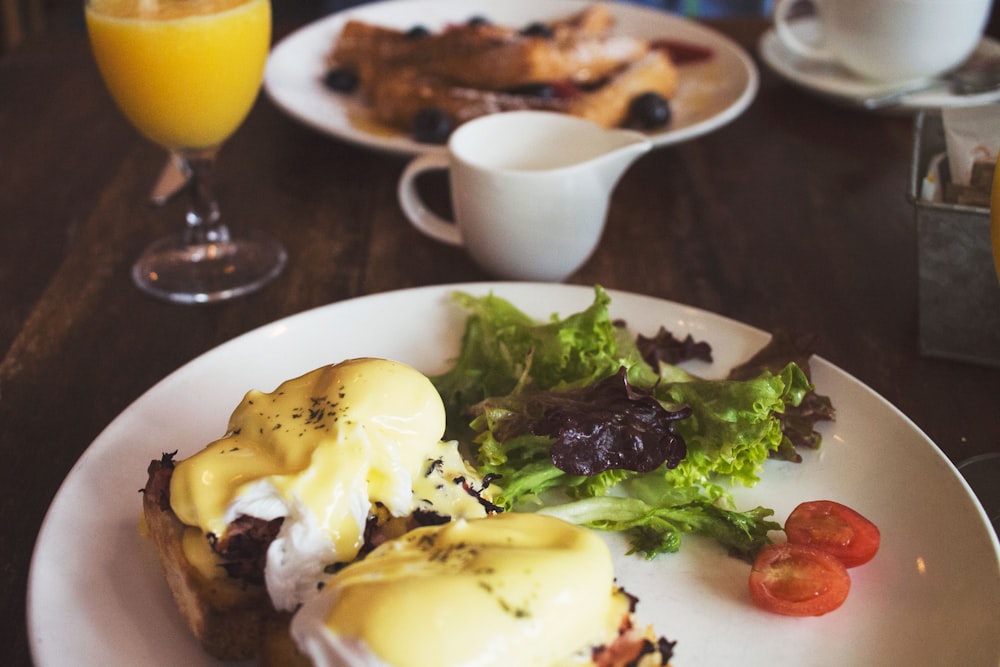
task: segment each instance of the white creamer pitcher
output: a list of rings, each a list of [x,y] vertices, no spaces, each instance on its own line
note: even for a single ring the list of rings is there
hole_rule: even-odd
[[[518,111],[483,116],[459,127],[450,137],[447,153],[422,155],[405,167],[397,191],[402,209],[415,228],[432,238],[448,244],[464,246],[475,262],[498,278],[525,280],[562,281],[584,264],[597,247],[603,231],[612,190],[630,164],[653,146],[645,135],[630,130],[607,129],[580,118],[554,112]],[[445,220],[428,209],[421,200],[414,182],[421,172],[448,168],[455,221]]]

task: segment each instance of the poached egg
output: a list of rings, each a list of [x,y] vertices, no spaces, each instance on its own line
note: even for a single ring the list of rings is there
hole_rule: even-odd
[[[377,548],[363,559],[343,569],[292,618],[291,633],[300,650],[318,667],[546,667],[595,664],[590,650],[614,640],[629,609],[629,599],[615,587],[612,557],[604,541],[592,531],[545,515],[509,513],[479,519],[459,520],[443,525],[418,528]]]
[[[462,459],[455,441],[444,442],[445,412],[441,398],[427,377],[405,364],[385,359],[361,358],[322,367],[279,385],[273,392],[249,391],[232,414],[226,435],[175,466],[170,487],[171,507],[179,519],[190,527],[183,543],[190,562],[209,571],[219,565],[212,557],[209,542],[224,537],[228,526],[242,514],[268,521],[283,518],[277,537],[268,545],[264,578],[273,605],[279,610],[293,611],[316,594],[330,576],[331,566],[352,562],[365,544],[365,529],[370,516],[407,517],[420,509],[452,518],[480,518],[487,514],[479,495],[468,490],[483,481]]]

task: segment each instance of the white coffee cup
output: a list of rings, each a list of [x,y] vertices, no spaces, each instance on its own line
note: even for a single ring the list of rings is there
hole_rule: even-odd
[[[476,263],[499,279],[562,281],[583,265],[595,250],[603,233],[611,193],[627,166],[653,146],[645,135],[630,130],[607,129],[579,118],[555,112],[518,111],[488,115],[461,125],[449,139],[447,153],[428,153],[417,158],[404,169],[398,189],[400,205],[409,220],[419,231],[441,242],[464,247]],[[416,179],[423,171],[448,169],[455,222],[441,218],[425,206],[416,187]]]
[[[882,82],[903,82],[937,76],[961,64],[978,45],[990,14],[992,0],[777,0],[774,11],[775,30],[783,45],[798,56],[813,60],[838,63],[861,77]],[[817,42],[808,41],[792,27],[791,9],[803,2],[814,5],[820,38]]]

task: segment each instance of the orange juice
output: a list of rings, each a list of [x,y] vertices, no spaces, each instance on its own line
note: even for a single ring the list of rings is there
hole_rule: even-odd
[[[268,0],[90,0],[85,11],[92,50],[105,82],[119,107],[136,127],[157,144],[173,149],[194,149],[215,147],[231,135],[246,117],[258,93],[270,44],[271,10]]]

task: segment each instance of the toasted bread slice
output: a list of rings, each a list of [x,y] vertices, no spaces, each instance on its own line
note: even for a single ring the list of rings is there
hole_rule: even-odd
[[[257,661],[258,667],[312,667],[312,662],[299,651],[290,633],[289,629],[291,614],[280,614],[271,620],[265,628]]]
[[[570,98],[567,113],[587,119],[606,127],[614,127],[622,125],[628,119],[631,102],[638,96],[648,92],[656,93],[667,99],[673,97],[678,84],[678,73],[673,64],[663,51],[653,50],[641,59],[629,65],[605,84],[577,97]]]
[[[596,3],[564,19],[546,23],[541,31],[518,29],[472,20],[430,35],[413,36],[403,31],[354,20],[346,22],[328,58],[330,65],[355,69],[362,97],[374,120],[408,133],[414,130],[414,120],[421,111],[434,109],[447,115],[451,129],[478,116],[499,112],[530,109],[570,113],[610,128],[626,123],[633,99],[644,93],[656,93],[669,100],[678,86],[678,73],[667,53],[644,40],[613,34],[614,18],[607,6]],[[558,91],[554,94],[537,94],[543,89]]]
[[[375,78],[367,94],[367,100],[372,114],[376,120],[404,131],[409,131],[412,127],[416,116],[421,110],[434,108],[442,111],[458,125],[474,118],[496,112],[530,109],[565,111],[567,105],[562,100],[538,98],[454,85],[443,78],[412,68],[400,68]]]
[[[345,23],[329,56],[329,61],[347,65],[355,65],[363,61],[372,59],[399,64],[415,64],[435,59],[452,49],[471,51],[496,43],[518,39],[518,32],[515,28],[495,25],[488,22],[473,22],[451,26],[436,35],[428,35],[416,39],[406,31],[368,23],[360,20],[352,19]],[[548,23],[553,39],[564,41],[576,38],[596,37],[607,33],[615,21],[604,5],[591,5],[577,14]]]
[[[353,67],[359,71],[363,82],[372,80],[366,73],[376,74],[397,67],[418,67],[423,71],[448,79],[456,85],[499,91],[541,82],[568,81],[587,83],[598,81],[625,64],[643,56],[650,48],[642,40],[608,33],[614,19],[603,5],[593,5],[566,19],[548,24],[550,34],[543,36],[526,35],[512,28],[486,23],[472,22],[449,28],[440,33],[414,38],[401,31],[353,20],[346,23],[329,58],[330,63]]]
[[[661,51],[652,51],[640,60],[627,66],[601,86],[568,97],[556,98],[513,94],[453,85],[446,79],[412,68],[400,68],[377,77],[368,91],[368,100],[372,114],[377,120],[408,132],[418,112],[430,108],[439,109],[451,118],[456,126],[478,116],[499,112],[529,109],[565,112],[585,118],[606,127],[621,126],[628,117],[630,104],[635,97],[646,92],[654,92],[668,98],[675,92],[678,80],[676,69]]]
[[[648,47],[644,42],[628,36],[609,36],[603,37],[572,39],[561,41],[535,37],[518,39],[477,49],[473,55],[452,55],[429,61],[427,70],[461,84],[494,90],[509,90],[528,85],[554,81],[570,81],[576,83],[589,84],[600,80],[627,63],[631,62],[648,52]]]
[[[265,628],[277,617],[264,586],[231,577],[220,566],[217,576],[208,576],[189,559],[184,543],[186,531],[193,530],[182,523],[169,507],[169,482],[172,462],[165,458],[150,464],[148,481],[143,494],[143,514],[146,526],[158,554],[163,571],[177,607],[192,632],[207,653],[221,660],[242,660],[256,657]]]

